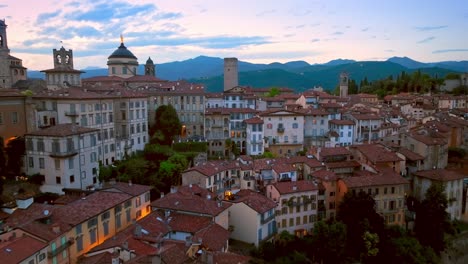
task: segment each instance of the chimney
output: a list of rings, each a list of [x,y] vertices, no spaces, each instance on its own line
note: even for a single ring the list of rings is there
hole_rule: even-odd
[[[130,186],[132,186],[132,181],[130,179],[128,182],[129,187]]]
[[[292,188],[293,191],[297,191],[297,186],[295,185],[293,185]]]
[[[160,198],[163,198],[165,194],[163,193],[165,192],[161,192],[160,194]]]
[[[58,224],[54,224],[52,227],[52,231],[57,234],[61,233],[60,232],[60,226]]]

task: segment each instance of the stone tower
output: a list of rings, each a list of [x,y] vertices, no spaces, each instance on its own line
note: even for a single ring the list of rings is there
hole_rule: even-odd
[[[146,60],[145,69],[145,75],[152,76],[156,77],[155,66],[151,58],[149,57],[147,61]]]
[[[58,50],[53,48],[54,64],[54,69],[73,69],[73,54],[71,49],[67,51],[63,46]]]
[[[238,86],[238,59],[236,58],[224,58],[224,91],[230,90],[232,88]]]
[[[53,54],[54,68],[40,71],[45,73],[46,80],[48,89],[55,90],[61,88],[66,88],[72,86],[81,86],[81,74],[84,71],[75,70],[73,66],[73,50],[66,50],[63,46],[58,50],[53,48]]]
[[[347,97],[348,95],[348,86],[349,74],[344,72],[343,71],[340,75],[340,82],[339,86],[340,92],[340,97]]]
[[[10,55],[10,51],[8,47],[7,36],[6,30],[7,26],[4,20],[0,20],[0,88],[10,88],[18,81],[27,79],[27,68],[23,67],[21,59],[15,57]]]

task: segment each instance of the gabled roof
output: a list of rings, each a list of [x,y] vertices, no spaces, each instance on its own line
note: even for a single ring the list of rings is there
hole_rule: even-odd
[[[126,193],[133,196],[138,196],[145,193],[150,191],[152,187],[151,186],[138,184],[119,182],[106,182],[103,187],[103,191],[117,191],[121,192]]]
[[[341,179],[346,185],[349,188],[369,187],[373,186],[392,185],[409,184],[409,181],[405,179],[397,173],[393,173],[386,171],[387,172],[375,174],[369,173],[365,175],[359,176],[348,177]]]
[[[48,244],[32,237],[28,236],[23,236],[12,240],[8,240],[4,242],[0,243],[0,259],[2,263],[20,263],[41,250],[47,247]]]
[[[235,194],[235,199],[227,202],[232,203],[244,203],[255,211],[260,214],[262,214],[276,207],[276,203],[259,193],[255,192],[251,190],[250,190],[245,189],[241,190]]]
[[[370,161],[374,163],[385,162],[395,162],[402,161],[402,159],[396,155],[396,153],[386,149],[385,147],[379,144],[362,144],[360,145],[353,145],[352,148],[354,148],[358,150],[362,154]]]
[[[450,181],[463,179],[467,176],[463,174],[456,171],[449,170],[445,169],[435,169],[431,170],[427,170],[414,172],[413,175],[416,176],[425,178],[437,181]]]
[[[225,211],[225,210],[231,206],[231,204],[220,202],[213,200],[216,197],[213,195],[209,198],[203,198],[195,194],[183,194],[179,192],[174,193],[170,193],[159,199],[152,202],[151,205],[153,208],[160,209],[165,209],[174,211],[179,212],[188,212],[209,215],[214,217]]]
[[[277,182],[271,185],[275,188],[276,188],[281,195],[295,193],[307,192],[314,191],[318,191],[319,187],[317,184],[311,181],[306,180],[303,180],[299,181]]]

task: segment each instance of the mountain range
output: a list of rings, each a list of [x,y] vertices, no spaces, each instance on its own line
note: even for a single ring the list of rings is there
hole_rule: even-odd
[[[300,92],[321,85],[324,89],[331,90],[338,84],[339,73],[345,72],[358,83],[366,77],[369,81],[385,78],[391,75],[395,76],[404,71],[408,73],[419,70],[430,75],[443,77],[449,73],[468,72],[468,61],[446,61],[430,63],[419,62],[406,57],[392,57],[385,61],[358,61],[346,59],[338,59],[322,64],[310,64],[304,61],[293,61],[284,63],[256,64],[242,61],[238,61],[239,79],[239,84],[258,88],[271,87],[288,87]],[[224,59],[215,57],[200,56],[187,60],[156,64],[156,74],[159,79],[174,80],[185,79],[191,82],[204,84],[207,91],[218,92],[223,90],[223,69]],[[83,70],[82,78],[107,75],[108,71],[104,68],[89,67]],[[29,78],[44,78],[43,72],[35,71],[28,71]],[[143,74],[145,65],[139,65],[138,74]]]

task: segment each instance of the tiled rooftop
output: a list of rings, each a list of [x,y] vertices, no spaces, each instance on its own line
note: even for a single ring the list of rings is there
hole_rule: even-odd
[[[450,181],[462,179],[466,177],[466,175],[462,174],[462,173],[450,170],[444,169],[434,169],[432,170],[418,171],[413,173],[414,176],[416,176],[425,178],[437,181]]]
[[[23,236],[14,239],[10,241],[10,240],[4,242],[0,242],[0,261],[5,264],[10,263],[20,263],[29,257],[34,255],[34,254],[48,246],[48,244],[29,236]]]
[[[276,207],[276,203],[259,193],[249,190],[245,189],[241,190],[235,194],[235,199],[228,202],[236,203],[240,203],[240,202],[244,203],[254,210],[255,211],[260,214],[267,212],[267,211]]]
[[[302,180],[300,181],[278,182],[273,184],[274,188],[276,188],[280,194],[285,195],[283,194],[297,193],[315,191],[319,189],[318,185],[315,183],[311,181],[306,180]]]

